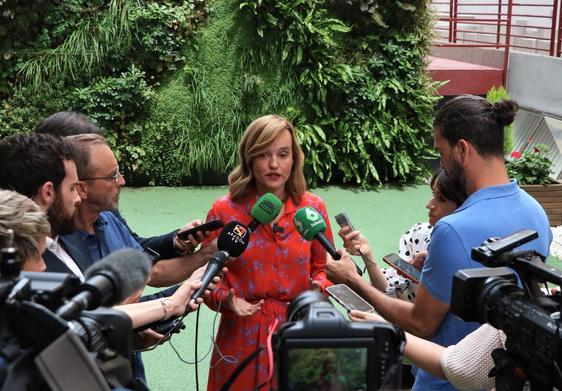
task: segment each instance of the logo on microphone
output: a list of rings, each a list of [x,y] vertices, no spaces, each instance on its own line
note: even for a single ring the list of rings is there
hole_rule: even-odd
[[[258,206],[268,214],[270,215],[274,213],[275,207],[269,200],[262,200],[264,201],[260,202]]]
[[[233,230],[234,234],[235,234],[242,238],[245,237],[246,233],[247,233],[247,229],[244,227],[240,225],[236,225]]]
[[[307,219],[314,222],[318,220],[320,217],[319,215],[314,209],[310,208],[306,208],[306,215]]]

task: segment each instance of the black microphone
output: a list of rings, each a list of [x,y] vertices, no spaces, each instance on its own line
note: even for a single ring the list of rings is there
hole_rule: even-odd
[[[151,264],[147,256],[140,251],[126,248],[114,252],[88,268],[85,273],[86,281],[78,287],[78,292],[56,311],[57,315],[67,320],[75,319],[85,309],[89,310],[94,309],[101,305],[112,306],[119,303],[138,290],[144,287],[150,274]]]
[[[229,257],[238,257],[247,247],[250,234],[250,230],[244,225],[236,221],[233,221],[225,225],[225,226],[219,235],[217,243],[219,251],[213,254],[210,260],[203,276],[201,280],[203,285],[191,296],[191,300],[195,300],[202,296],[214,277],[219,274],[222,269],[225,265]]]

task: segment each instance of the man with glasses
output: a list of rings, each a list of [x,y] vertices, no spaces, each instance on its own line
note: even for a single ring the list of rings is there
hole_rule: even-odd
[[[71,248],[93,263],[113,252],[122,248],[132,248],[142,250],[141,246],[132,236],[129,229],[113,212],[118,208],[120,192],[126,181],[119,170],[117,161],[105,138],[98,134],[81,134],[66,137],[76,152],[76,166],[78,177],[77,191],[82,201],[77,210],[76,219],[77,231],[62,238],[67,247]],[[175,258],[158,261],[153,267],[148,284],[152,286],[169,286],[183,281],[209,260],[216,246],[207,246],[200,251]],[[135,378],[146,381],[143,364],[139,352],[133,356],[133,371]],[[146,330],[143,335],[146,347],[160,340],[163,336]],[[172,287],[161,293],[168,296],[176,289]],[[193,240],[201,241],[204,237],[200,233],[198,238]],[[153,299],[154,294],[140,299]]]
[[[66,245],[84,255],[92,263],[121,248],[128,247],[142,250],[140,244],[131,236],[130,232],[120,219],[112,212],[118,208],[120,192],[125,183],[125,179],[120,172],[116,158],[104,137],[96,134],[81,134],[66,138],[76,151],[76,166],[79,179],[77,189],[82,201],[77,210],[76,221],[78,230],[72,234],[62,237]],[[168,286],[183,281],[197,269],[205,264],[214,250],[205,248],[197,252],[158,262],[153,266],[149,286]],[[196,241],[203,240],[201,236]]]
[[[117,218],[121,220],[136,241],[153,256],[159,259],[169,259],[177,257],[193,251],[198,245],[198,241],[182,240],[177,237],[177,229],[164,234],[150,237],[142,237],[134,232],[129,226],[118,210],[114,210],[113,212]],[[85,115],[75,112],[58,112],[40,121],[34,132],[41,134],[50,134],[57,137],[64,137],[89,133],[103,135],[102,130],[87,117]],[[190,229],[193,225],[193,221],[183,226],[180,230]],[[116,175],[115,180],[119,180]]]

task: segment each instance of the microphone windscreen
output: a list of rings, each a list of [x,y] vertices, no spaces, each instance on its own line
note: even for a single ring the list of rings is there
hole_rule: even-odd
[[[309,241],[313,240],[319,232],[324,232],[327,227],[325,223],[323,217],[313,208],[308,206],[302,208],[297,211],[293,219],[294,226],[300,235],[305,239]]]
[[[227,252],[232,257],[238,257],[247,247],[250,234],[248,227],[236,221],[233,221],[225,225],[225,226],[219,235],[217,242],[218,250]]]
[[[143,252],[133,249],[125,248],[116,251],[105,257],[88,268],[85,273],[86,281],[90,278],[96,275],[105,275],[114,280],[115,286],[115,291],[109,302],[103,304],[110,306],[121,302],[129,296],[145,286],[151,270],[151,263],[148,257]]]
[[[282,207],[282,203],[276,196],[271,193],[266,193],[259,198],[253,207],[251,211],[251,215],[253,219],[257,220],[261,224],[268,224],[276,218],[280,211]]]

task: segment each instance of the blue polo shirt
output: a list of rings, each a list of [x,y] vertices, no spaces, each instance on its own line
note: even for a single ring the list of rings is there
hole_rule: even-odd
[[[439,220],[432,233],[427,258],[422,273],[421,282],[429,293],[437,300],[449,304],[451,299],[453,274],[460,269],[484,267],[483,265],[471,259],[471,249],[491,237],[504,237],[523,229],[533,229],[539,234],[538,238],[518,248],[535,250],[544,256],[548,256],[552,235],[548,220],[544,211],[535,199],[519,188],[516,182],[481,189],[474,193],[453,213]],[[448,312],[436,333],[431,340],[443,346],[455,344],[480,325],[474,322],[466,322]],[[456,390],[451,384],[418,368],[413,391],[428,390]]]
[[[89,252],[92,262],[96,262],[106,256],[122,248],[131,248],[143,251],[142,247],[139,244],[131,235],[127,227],[111,212],[101,212],[97,220],[94,225],[95,234],[90,234],[82,230],[78,230],[78,234],[83,241],[87,244]]]

